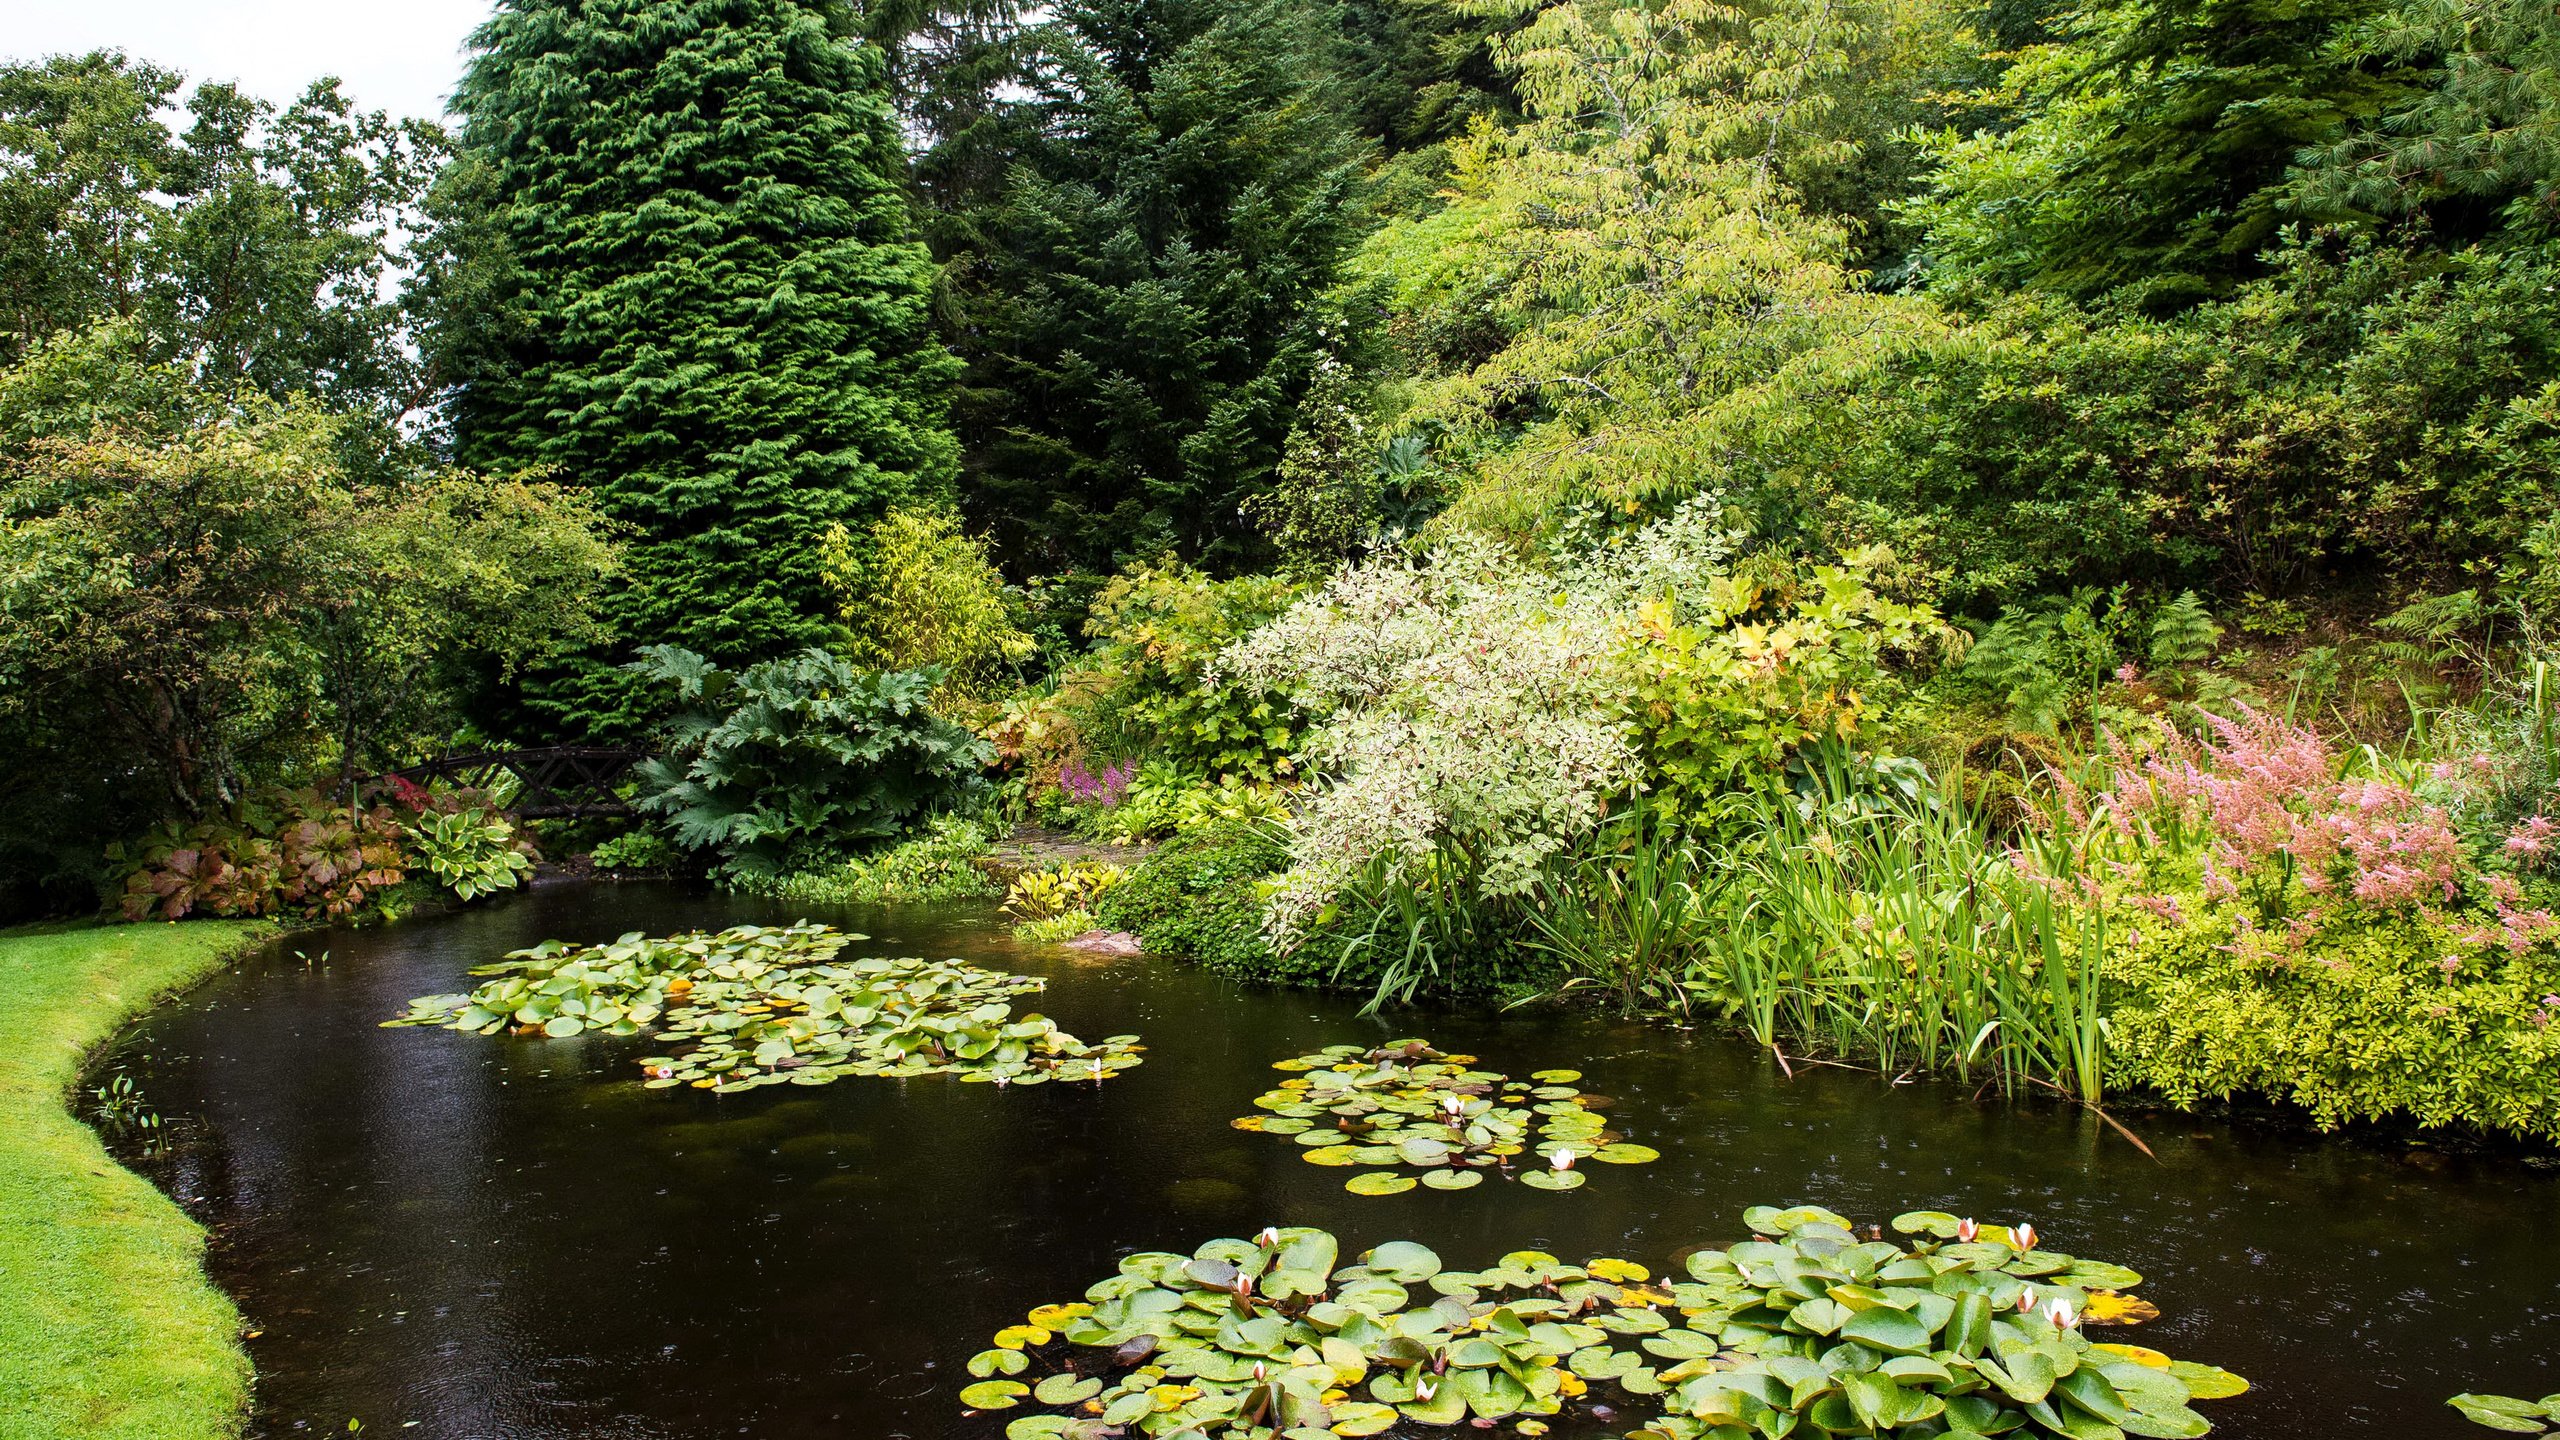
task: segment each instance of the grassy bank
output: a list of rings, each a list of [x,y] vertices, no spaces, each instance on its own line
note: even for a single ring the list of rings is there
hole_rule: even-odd
[[[250,923],[196,922],[176,925],[45,927],[0,931],[0,1147],[0,1440],[208,1440],[236,1433],[248,1402],[250,1367],[238,1340],[239,1315],[202,1272],[203,1231],[151,1184],[114,1163],[91,1130],[68,1114],[66,1103],[85,1056],[131,1014],[205,975],[267,930]]]

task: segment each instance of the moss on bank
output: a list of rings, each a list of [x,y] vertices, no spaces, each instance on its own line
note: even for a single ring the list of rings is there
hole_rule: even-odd
[[[204,922],[113,927],[51,926],[0,931],[0,1155],[0,1440],[211,1440],[236,1434],[247,1408],[250,1375],[235,1307],[203,1274],[203,1230],[151,1184],[113,1162],[95,1134],[65,1108],[86,1056],[132,1014],[213,971],[274,928],[246,922]]]

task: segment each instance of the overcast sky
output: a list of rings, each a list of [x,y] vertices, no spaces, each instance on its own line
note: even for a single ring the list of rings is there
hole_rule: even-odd
[[[460,74],[462,42],[491,11],[491,0],[0,0],[0,55],[23,60],[55,53],[110,48],[181,71],[191,79],[234,80],[250,92],[282,105],[320,75],[336,74],[360,107],[436,119]]]

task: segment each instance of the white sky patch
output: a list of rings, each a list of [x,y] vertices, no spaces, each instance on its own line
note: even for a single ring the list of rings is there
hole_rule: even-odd
[[[359,108],[437,120],[462,72],[465,38],[492,13],[491,0],[0,0],[0,56],[20,61],[110,48],[185,73],[189,80],[236,81],[248,92],[283,106],[319,76],[335,74]]]

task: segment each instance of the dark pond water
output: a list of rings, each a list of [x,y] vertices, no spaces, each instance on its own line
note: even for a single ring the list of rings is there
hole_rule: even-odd
[[[1469,1268],[1521,1247],[1656,1263],[1703,1239],[1735,1239],[1745,1205],[1810,1201],[1875,1221],[1912,1207],[2033,1220],[2057,1248],[2134,1265],[2168,1318],[2126,1336],[2251,1376],[2254,1394],[2208,1407],[2222,1434],[2253,1439],[2465,1434],[2442,1397],[2466,1388],[2538,1395],[2560,1388],[2560,1361],[2541,1326],[2560,1316],[2560,1180],[2514,1157],[2434,1156],[2158,1114],[2138,1119],[2156,1164],[2079,1114],[1819,1068],[1788,1078],[1741,1044],[1594,1018],[1445,1016],[1364,1022],[1344,999],[1242,990],[1178,966],[1017,947],[972,910],[817,914],[873,935],[869,953],[945,955],[1050,977],[1040,1008],[1080,1035],[1143,1032],[1149,1063],[1108,1085],[1002,1090],[941,1080],[849,1080],[731,1095],[641,1089],[630,1063],[647,1041],[519,1039],[376,1027],[415,995],[464,989],[463,970],[525,943],[791,918],[768,907],[661,887],[558,885],[476,913],[293,941],[156,1014],[111,1059],[183,1133],[155,1173],[216,1235],[211,1265],[257,1327],[258,1435],[345,1433],[522,1440],[664,1437],[992,1437],[997,1420],[964,1420],[954,1397],[966,1358],[1033,1304],[1074,1298],[1131,1249],[1178,1249],[1274,1223],[1328,1226],[1354,1251],[1390,1238],[1417,1238]],[[1510,1073],[1570,1065],[1661,1163],[1597,1171],[1585,1189],[1557,1195],[1509,1184],[1363,1200],[1286,1140],[1227,1128],[1275,1077],[1269,1062],[1323,1045],[1418,1032]],[[326,946],[327,966],[306,969],[285,951]]]

